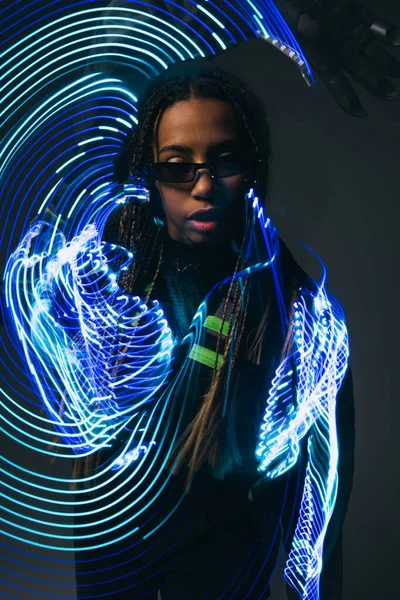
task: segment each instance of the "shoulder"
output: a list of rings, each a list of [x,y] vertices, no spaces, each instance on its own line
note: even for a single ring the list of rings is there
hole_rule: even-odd
[[[286,287],[294,284],[298,287],[299,297],[303,298],[307,304],[307,307],[312,310],[314,316],[322,314],[324,308],[330,308],[335,316],[344,320],[344,313],[343,308],[337,297],[328,289],[326,277],[321,277],[318,281],[309,275],[302,267],[294,257],[293,254],[285,242],[279,238],[280,244],[280,265],[283,279]]]

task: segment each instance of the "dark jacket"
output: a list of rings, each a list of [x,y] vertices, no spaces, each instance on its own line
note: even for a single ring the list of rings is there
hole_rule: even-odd
[[[148,589],[160,587],[163,600],[183,600],[187,598],[217,598],[228,586],[225,597],[267,598],[269,581],[277,559],[281,538],[285,551],[289,551],[296,524],[305,472],[307,436],[303,441],[301,455],[296,466],[285,475],[271,481],[264,480],[258,471],[254,453],[258,429],[263,415],[268,387],[277,364],[281,342],[277,315],[272,309],[262,365],[255,365],[246,360],[242,361],[234,403],[231,408],[237,425],[234,438],[240,450],[241,460],[222,480],[215,477],[210,467],[206,464],[196,476],[190,494],[182,495],[186,472],[172,478],[153,507],[159,518],[183,496],[183,501],[163,529],[162,541],[150,550],[144,541],[144,554],[154,557],[153,571],[137,561],[132,570],[148,572],[148,580],[137,587],[137,595],[131,593],[130,597],[139,598]],[[219,255],[212,265],[189,266],[196,256],[191,255],[185,258],[186,248],[177,242],[168,241],[168,256],[165,267],[154,288],[152,296],[159,300],[175,335],[183,337],[197,308],[209,289],[226,274],[230,274],[235,258],[228,251]],[[339,458],[339,490],[334,512],[329,525],[324,548],[324,565],[321,580],[321,600],[341,600],[342,546],[341,532],[351,489],[353,471],[354,427],[352,377],[349,369],[337,397],[337,418],[340,449]],[[282,242],[283,276],[288,279],[296,274],[304,280],[306,276]],[[78,562],[76,583],[98,585],[100,580],[84,574]],[[99,554],[79,553],[78,559],[95,557],[99,565]],[[262,272],[257,276],[262,287],[267,280],[268,274]],[[259,313],[254,305],[252,312],[253,325],[257,324]],[[176,257],[181,258],[181,274],[171,267],[176,264]],[[186,423],[192,417],[199,403],[193,403],[191,413],[186,414]],[[287,585],[288,597],[295,599],[298,595]],[[142,281],[139,287],[144,288],[148,282]],[[121,574],[121,569],[117,567],[115,573]]]

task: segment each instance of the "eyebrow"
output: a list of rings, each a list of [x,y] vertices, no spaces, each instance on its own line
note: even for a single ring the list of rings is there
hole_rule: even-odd
[[[173,144],[171,145],[167,145],[162,148],[159,152],[159,154],[168,151],[178,151],[192,153],[192,149],[189,145]],[[231,139],[229,140],[224,140],[213,145],[211,147],[213,150],[227,147],[231,147],[239,144],[239,139]]]

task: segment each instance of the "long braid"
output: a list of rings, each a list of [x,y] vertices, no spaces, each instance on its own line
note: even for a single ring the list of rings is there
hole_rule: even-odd
[[[147,304],[149,300],[151,295],[157,278],[159,273],[163,258],[164,252],[164,243],[162,243],[161,246],[159,258],[154,276],[149,288],[149,290],[146,297],[145,302]],[[156,245],[157,240],[155,240],[154,248]]]
[[[246,227],[241,246],[240,252],[226,298],[216,346],[216,356],[209,390],[204,399],[198,413],[180,437],[169,459],[168,465],[172,463],[183,439],[188,436],[172,472],[178,473],[186,461],[187,457],[191,454],[186,484],[186,489],[188,489],[194,473],[201,465],[208,455],[210,464],[215,468],[220,440],[219,436],[222,422],[220,395],[229,368],[233,372],[245,324],[245,318],[240,319],[242,312],[239,300],[240,282],[233,277],[244,267],[245,260],[244,256],[250,229],[250,218]],[[219,369],[217,369],[219,348],[226,315],[233,286],[235,286],[235,292],[232,304],[232,314],[224,349],[223,358]],[[229,356],[232,343],[234,346],[232,362],[229,366]],[[247,297],[246,291],[248,275],[245,277],[244,293]],[[247,300],[244,311],[247,315]],[[239,328],[238,334],[235,338],[235,332]]]

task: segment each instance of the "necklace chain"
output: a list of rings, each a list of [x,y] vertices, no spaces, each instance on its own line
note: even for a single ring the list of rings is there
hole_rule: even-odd
[[[180,258],[176,257],[176,266],[177,270],[179,273],[183,273],[184,271],[190,267],[198,268],[200,265],[200,263],[194,264],[195,263],[191,263],[182,268],[180,268],[179,264],[179,259]]]

